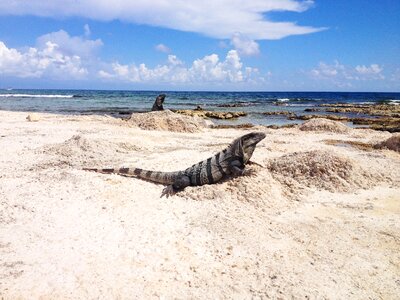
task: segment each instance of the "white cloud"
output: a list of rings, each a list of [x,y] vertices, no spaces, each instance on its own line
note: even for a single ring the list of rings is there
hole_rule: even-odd
[[[231,43],[238,52],[242,55],[248,56],[257,55],[260,53],[259,47],[258,43],[254,41],[240,33],[235,33],[231,39]]]
[[[327,64],[321,61],[318,66],[310,71],[309,75],[310,74],[313,78],[318,79],[332,80],[334,82],[339,86],[342,86],[349,83],[349,81],[372,80],[382,80],[386,77],[382,74],[383,68],[377,64],[371,64],[369,67],[364,65],[359,65],[353,68],[342,64],[338,61],[334,61],[334,64]]]
[[[97,57],[96,52],[102,45],[101,40],[91,40],[83,37],[71,36],[66,31],[60,31],[47,34],[38,38],[35,47],[23,48],[25,50],[9,48],[0,40],[0,74],[15,77],[28,78],[73,79],[83,79],[96,77],[109,81],[117,81],[147,83],[164,83],[173,84],[186,83],[199,85],[208,84],[259,82],[263,80],[256,68],[244,66],[237,50],[230,50],[222,61],[217,54],[208,55],[193,61],[188,66],[175,55],[169,54],[166,63],[152,68],[143,63],[138,65],[134,64],[109,63],[102,61]]]
[[[77,36],[71,36],[63,30],[59,30],[61,31],[54,32],[40,36],[37,40],[37,47],[42,48],[49,42],[57,44],[59,51],[66,55],[77,55],[82,58],[89,59],[94,56],[97,51],[104,44],[100,39],[92,40]]]
[[[355,67],[355,69],[358,73],[363,74],[375,74],[380,72],[383,70],[378,66],[380,65],[375,64],[371,64],[370,68],[364,65],[359,65]]]
[[[171,0],[167,1],[163,0],[143,1],[119,0],[112,1],[100,0],[86,0],[76,1],[64,0],[54,1],[32,0],[28,1],[24,0],[0,0],[0,14],[9,15],[31,15],[53,17],[63,17],[78,16],[96,20],[109,21],[117,19],[134,23],[162,27],[184,31],[200,33],[214,38],[229,39],[235,32],[239,32],[253,40],[270,39],[279,39],[287,36],[312,33],[324,29],[298,25],[292,22],[274,22],[266,19],[264,14],[273,11],[281,11],[302,12],[308,9],[313,5],[314,1],[308,0],[304,1],[296,0],[221,0],[217,1],[213,0],[193,1]]]
[[[70,78],[77,79],[85,77],[88,73],[87,69],[82,66],[82,62],[80,57],[76,55],[64,55],[60,50],[57,44],[48,41],[40,48],[30,48],[24,52],[21,52],[16,49],[8,48],[4,43],[0,41],[0,74],[24,78],[32,77],[39,78],[47,76],[53,79],[65,79]]]
[[[7,47],[4,43],[0,41],[0,73],[5,75],[25,78],[29,77],[40,78],[47,77],[57,79],[81,79],[86,77],[89,73],[88,68],[92,67],[93,61],[96,60],[96,52],[103,44],[101,40],[92,40],[76,36],[71,36],[66,32],[62,30],[43,35],[37,38],[35,47],[31,47],[20,50]],[[86,34],[90,30],[88,26],[84,27]]]
[[[89,26],[90,25],[86,24],[84,26],[84,35],[87,36],[87,37],[91,35],[91,31]]]
[[[364,65],[359,65],[355,67],[356,72],[362,77],[360,78],[366,80],[369,79],[383,79],[385,78],[382,73],[383,69],[382,67],[377,64],[371,64],[369,67]]]
[[[172,65],[178,66],[179,65],[183,65],[183,62],[176,57],[178,56],[172,55],[168,55],[168,63]]]
[[[166,53],[170,53],[171,52],[170,48],[165,45],[161,43],[161,44],[156,45],[155,48],[158,51]]]
[[[345,67],[337,61],[335,61],[334,64],[330,65],[323,62],[320,62],[317,68],[311,70],[311,75],[318,78],[332,78],[337,77],[339,73],[341,73],[345,71]]]
[[[166,82],[170,84],[184,83],[199,84],[209,83],[213,84],[217,83],[233,83],[263,81],[263,79],[259,76],[257,68],[244,67],[236,50],[230,50],[222,62],[217,54],[207,55],[200,59],[197,59],[188,67],[174,55],[169,55],[166,65],[159,65],[154,68],[148,68],[145,64],[135,65],[122,65],[118,63],[113,63],[109,71],[101,70],[97,73],[99,77],[108,80],[112,79],[133,82],[154,82],[159,83]]]

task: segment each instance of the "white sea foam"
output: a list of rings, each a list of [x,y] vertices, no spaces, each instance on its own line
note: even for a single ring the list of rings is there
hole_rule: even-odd
[[[400,105],[400,99],[393,99],[388,101],[390,102],[388,103],[396,105]]]
[[[56,95],[58,94],[52,95],[33,94],[0,94],[0,97],[6,97],[25,98],[72,98],[75,96],[73,95]]]
[[[278,98],[277,100],[280,102],[287,102],[291,100],[288,98]]]
[[[294,104],[289,104],[286,106],[297,107],[313,107],[316,105],[312,104],[298,104],[292,103]]]

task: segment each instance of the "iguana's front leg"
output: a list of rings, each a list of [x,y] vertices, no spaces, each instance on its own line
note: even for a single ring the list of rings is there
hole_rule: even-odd
[[[177,192],[184,189],[186,187],[190,185],[190,179],[188,176],[184,175],[177,178],[174,183],[165,187],[161,195],[162,198],[165,195],[168,199],[168,197],[173,195]]]
[[[190,180],[189,176],[184,175],[179,177],[178,177],[172,185],[172,189],[173,188],[175,192],[181,190],[183,190],[185,187],[190,186]]]
[[[238,160],[232,160],[229,165],[229,169],[233,175],[234,174],[235,176],[239,176],[244,174],[244,165]]]

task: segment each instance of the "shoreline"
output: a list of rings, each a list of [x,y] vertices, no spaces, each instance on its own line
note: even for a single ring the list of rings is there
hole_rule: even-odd
[[[220,104],[211,109],[199,105],[195,108],[191,109],[175,109],[165,108],[177,113],[189,116],[198,116],[215,122],[217,126],[226,126],[239,127],[245,124],[251,124],[254,126],[266,126],[270,128],[288,127],[289,126],[302,123],[308,120],[318,118],[325,118],[336,121],[340,121],[354,128],[369,128],[382,131],[396,132],[400,132],[400,106],[393,104],[383,104],[375,103],[371,104],[349,103],[330,103],[314,104],[313,107],[303,107],[300,111],[299,107],[295,107],[288,105],[284,102],[279,105],[271,106],[272,110],[262,111],[255,111],[248,102],[233,102],[236,104]],[[31,112],[40,113],[52,113],[66,115],[77,115],[88,116],[92,115],[105,116],[105,115],[125,120],[133,113],[148,113],[149,109],[130,110],[126,108],[109,107],[101,109],[93,109],[85,111],[67,110],[60,112],[45,111],[35,110]],[[253,109],[247,111],[249,107]]]
[[[164,109],[177,110],[188,110],[192,112],[199,106],[222,120],[215,119],[219,124],[240,123],[251,123],[255,125],[282,125],[295,122],[282,115],[264,115],[264,113],[271,112],[287,111],[299,117],[304,117],[313,113],[307,110],[319,109],[320,105],[339,103],[355,104],[368,103],[378,103],[382,101],[398,103],[400,97],[400,93],[349,93],[331,92],[321,93],[315,92],[311,93],[303,92],[257,92],[253,93],[239,92],[168,92],[164,105]],[[21,91],[13,91],[14,97],[0,97],[0,108],[6,110],[18,110],[25,111],[33,109],[39,112],[52,112],[66,114],[109,114],[115,117],[127,117],[133,112],[142,112],[149,111],[153,104],[156,97],[160,92],[156,91],[92,91],[78,90],[73,93],[61,90],[56,91],[46,90],[24,90],[25,96],[20,98]],[[248,114],[237,119],[225,119],[222,114],[231,115],[238,113]],[[354,118],[363,116],[357,113],[335,113],[342,116]],[[301,119],[294,121],[300,123]]]
[[[5,298],[128,298],[133,296],[139,298],[275,298],[376,298],[395,299],[400,292],[400,234],[400,154],[396,151],[370,148],[396,135],[385,131],[357,130],[328,122],[328,127],[311,127],[311,132],[293,128],[269,129],[263,126],[246,129],[214,129],[201,127],[192,132],[180,132],[140,129],[137,124],[111,117],[39,113],[37,122],[27,122],[28,112],[0,111],[0,145],[3,154],[0,159],[0,265],[0,295]],[[181,170],[218,152],[235,138],[251,131],[262,131],[268,136],[257,147],[252,158],[258,165],[249,166],[250,174],[215,184],[188,188],[167,199],[160,196],[164,186],[131,178],[82,171],[82,167],[134,166],[152,170],[169,171]]]

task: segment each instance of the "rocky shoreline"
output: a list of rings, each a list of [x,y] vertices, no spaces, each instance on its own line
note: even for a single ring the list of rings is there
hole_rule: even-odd
[[[181,114],[194,117],[195,116],[205,118],[220,119],[225,120],[238,118],[247,115],[247,113],[243,112],[231,112],[213,111],[209,111],[198,108],[196,109],[192,110],[174,110],[175,113]]]
[[[318,114],[310,114],[298,115],[289,111],[282,111],[264,112],[263,114],[267,116],[274,115],[286,115],[288,120],[308,120],[318,118],[323,118],[337,121],[350,122],[354,125],[359,125],[368,126],[368,128],[376,130],[394,132],[400,132],[400,106],[387,104],[322,104],[317,108],[308,108],[303,111],[306,112],[318,112]]]
[[[285,118],[290,121],[298,120],[305,121],[320,118],[343,122],[347,122],[359,127],[364,127],[380,131],[400,132],[400,105],[386,104],[349,104],[338,103],[334,104],[322,104],[316,107],[308,108],[304,108],[304,114],[300,114],[289,110],[269,111],[265,111],[260,113],[266,118],[279,116],[277,117]],[[242,111],[222,111],[206,110],[199,106],[194,109],[190,109],[170,110],[173,112],[182,115],[195,117],[199,117],[204,119],[227,120],[235,120],[241,117],[248,116],[249,113]],[[241,124],[218,124],[215,128],[249,128],[255,124],[246,123],[245,125]],[[268,128],[286,128],[294,126],[294,124],[288,124],[280,125],[274,124],[265,126]],[[219,105],[219,107],[239,107],[244,106],[239,103],[239,105],[233,105],[229,104],[225,105]],[[130,115],[132,113],[124,112],[124,114]]]

